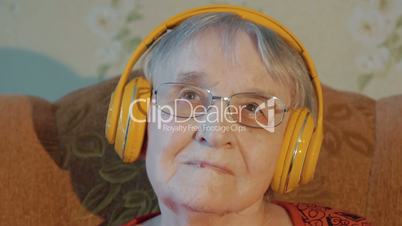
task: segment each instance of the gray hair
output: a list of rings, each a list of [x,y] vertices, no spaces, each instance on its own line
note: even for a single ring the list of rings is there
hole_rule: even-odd
[[[313,85],[304,61],[301,55],[283,39],[273,31],[265,27],[243,19],[238,15],[230,13],[206,13],[189,18],[170,31],[166,33],[150,47],[142,57],[142,66],[145,76],[148,80],[153,81],[153,75],[157,74],[166,69],[170,65],[175,65],[173,61],[176,57],[179,51],[183,50],[183,45],[188,44],[197,35],[209,28],[218,28],[221,35],[223,47],[226,57],[235,57],[231,54],[234,38],[239,31],[246,32],[255,43],[267,71],[274,81],[278,82],[286,87],[290,87],[291,101],[291,106],[296,108],[305,107],[309,109],[316,122],[317,116],[316,98]]]

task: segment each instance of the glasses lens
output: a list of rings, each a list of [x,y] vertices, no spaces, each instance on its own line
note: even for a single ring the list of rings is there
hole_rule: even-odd
[[[201,114],[205,114],[207,110],[208,96],[207,91],[202,89],[198,87],[187,84],[175,83],[163,83],[158,87],[157,92],[157,104],[162,112],[173,115],[179,117],[193,117]]]
[[[284,116],[285,110],[285,106],[281,100],[275,97],[266,97],[254,94],[237,94],[231,97],[231,114],[234,120],[235,120],[239,123],[247,126],[256,127],[271,128],[277,126],[282,120]]]

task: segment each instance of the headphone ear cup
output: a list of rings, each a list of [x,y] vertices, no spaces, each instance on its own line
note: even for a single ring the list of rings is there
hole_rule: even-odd
[[[147,124],[147,117],[151,93],[151,86],[149,81],[142,77],[137,77],[128,83],[127,83],[124,88],[117,127],[115,143],[115,150],[122,160],[126,163],[131,163],[138,159],[139,155],[140,155],[145,136]]]
[[[281,187],[281,185],[282,177],[285,166],[285,161],[287,157],[288,153],[289,146],[291,145],[291,141],[294,134],[295,125],[299,116],[301,111],[299,109],[295,109],[290,115],[286,129],[285,128],[284,136],[281,148],[277,162],[276,168],[274,174],[273,181],[272,179],[271,186],[272,190],[277,193],[284,193],[283,191],[283,187]]]
[[[291,191],[297,187],[300,183],[302,173],[311,138],[314,128],[314,121],[310,113],[307,108],[300,108],[295,110],[291,115],[286,129],[277,165],[272,184],[272,189],[276,192],[284,194]]]
[[[301,183],[303,170],[306,168],[306,159],[308,155],[310,148],[313,132],[315,127],[313,118],[309,111],[306,109],[301,112],[301,113],[296,125],[294,146],[288,150],[288,154],[292,153],[291,157],[289,160],[290,163],[288,172],[283,171],[284,184],[285,192],[291,191],[298,187]]]
[[[118,116],[115,111],[117,111],[114,109],[118,109],[117,102],[118,102],[116,99],[115,92],[112,92],[110,100],[108,107],[108,109],[105,127],[105,135],[109,143],[112,144],[115,142],[115,138],[116,128],[117,127],[116,122],[116,117],[118,117]]]
[[[309,182],[313,179],[318,160],[319,155],[324,138],[323,129],[322,127],[316,127],[312,135],[309,147],[307,152],[306,157],[305,163],[303,168],[301,184],[305,184]]]

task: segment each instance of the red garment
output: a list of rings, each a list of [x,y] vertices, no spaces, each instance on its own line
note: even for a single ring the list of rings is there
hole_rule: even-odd
[[[333,209],[328,207],[323,207],[315,204],[299,203],[293,203],[281,201],[274,201],[272,202],[283,207],[288,213],[291,219],[294,226],[372,226],[365,218],[340,210]],[[160,214],[159,212],[155,213],[152,213],[132,220],[123,226],[134,226]]]

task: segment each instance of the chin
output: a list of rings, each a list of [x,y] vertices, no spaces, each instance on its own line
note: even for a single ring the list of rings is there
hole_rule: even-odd
[[[213,192],[209,189],[193,188],[188,188],[184,189],[182,188],[174,189],[169,191],[169,196],[174,203],[180,208],[182,208],[188,211],[197,212],[207,214],[221,214],[223,215],[227,213],[240,211],[248,206],[249,204],[246,200],[236,199],[232,198],[240,196],[231,192]]]
[[[185,209],[196,212],[220,214],[223,214],[231,212],[238,212],[250,206],[254,202],[256,201],[255,193],[255,189],[240,187],[237,186],[238,182],[234,176],[221,175],[209,170],[196,170],[191,168],[188,170],[179,170],[167,180],[160,177],[152,177],[151,183],[160,203],[162,202],[165,206],[173,211],[177,211],[180,209]],[[250,192],[249,195],[244,195],[245,191]]]
[[[190,202],[184,203],[184,207],[188,210],[198,213],[209,214],[214,214],[223,215],[236,212],[240,212],[245,209],[249,207],[251,203],[242,202],[242,200],[239,200],[231,198],[224,201],[222,200],[216,199],[212,201],[207,201],[205,200],[197,202],[192,201]]]
[[[234,199],[229,200],[225,200],[221,198],[213,197],[205,197],[199,196],[196,198],[180,200],[180,205],[185,209],[189,211],[207,214],[223,214],[235,211],[237,210],[236,205],[233,200]]]

